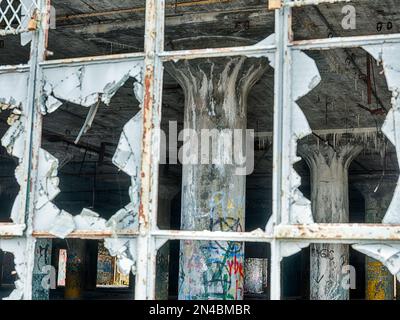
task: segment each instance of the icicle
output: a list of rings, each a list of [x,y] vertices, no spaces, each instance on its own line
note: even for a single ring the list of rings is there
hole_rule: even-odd
[[[336,149],[338,145],[337,137],[337,133],[334,133],[333,138],[333,144]]]
[[[358,77],[356,73],[355,76],[355,91],[358,91]]]

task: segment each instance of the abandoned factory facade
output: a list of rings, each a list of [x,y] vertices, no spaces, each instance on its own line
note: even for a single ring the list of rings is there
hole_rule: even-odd
[[[241,300],[245,299],[398,300],[400,272],[400,191],[398,187],[400,151],[400,5],[394,0],[248,0],[124,0],[116,1],[2,0],[0,10],[0,298],[15,300],[85,299],[120,299]]]

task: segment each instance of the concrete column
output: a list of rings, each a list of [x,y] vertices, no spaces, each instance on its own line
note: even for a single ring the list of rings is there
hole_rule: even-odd
[[[97,286],[97,272],[98,256],[98,252],[99,248],[97,240],[88,240],[86,243],[86,257],[85,280],[85,288],[88,290],[92,290],[92,291],[96,290]]]
[[[3,270],[3,262],[4,252],[0,250],[0,287],[2,286]]]
[[[199,140],[203,129],[217,130],[217,138],[212,142],[213,150],[218,150],[218,156],[227,156],[233,145],[229,146],[219,139],[223,130],[236,129],[244,131],[247,127],[247,97],[250,90],[266,69],[267,61],[263,59],[240,57],[228,57],[224,58],[187,60],[166,64],[167,70],[181,85],[185,95],[184,128],[194,130]],[[227,164],[199,164],[200,160],[195,164],[183,164],[181,230],[244,231],[246,176],[236,174],[236,166]],[[179,300],[220,300],[239,300],[243,298],[244,266],[244,244],[232,242],[194,241],[182,241],[180,251]],[[226,45],[223,37],[214,42],[211,36],[207,41],[209,47]],[[247,142],[243,139],[241,147]]]
[[[400,282],[398,281],[396,281],[396,290],[395,288],[396,294],[396,299],[394,300],[400,300]]]
[[[74,239],[68,239],[67,257],[66,278],[65,292],[64,293],[65,299],[80,299],[82,298],[85,280],[85,260],[86,242],[82,240]]]
[[[390,205],[396,185],[396,181],[390,181],[386,179],[380,182],[379,179],[365,179],[361,182],[355,182],[354,185],[363,195],[365,202],[365,223],[378,224],[382,223],[382,221]],[[384,265],[375,259],[366,256],[366,300],[394,300],[394,277]],[[378,183],[380,188],[377,189]]]
[[[334,149],[328,145],[302,144],[299,149],[300,154],[305,160],[310,168],[311,178],[311,194],[312,208],[315,222],[320,223],[349,223],[348,175],[348,169],[351,162],[361,151],[362,147],[348,144],[343,146],[339,146]],[[310,252],[310,300],[349,300],[349,290],[341,284],[346,283],[344,277],[348,275],[342,269],[343,266],[348,265],[349,259],[349,249],[348,245],[333,244],[312,244]]]
[[[32,277],[32,300],[49,300],[49,292],[51,288],[55,290],[56,284],[56,279],[55,268],[53,268],[51,263],[52,249],[52,240],[46,239],[37,239],[35,247],[35,254],[34,267]]]

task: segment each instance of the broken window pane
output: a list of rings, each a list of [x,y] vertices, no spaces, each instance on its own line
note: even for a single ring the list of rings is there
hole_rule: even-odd
[[[97,231],[118,230],[135,228],[135,217],[138,213],[134,207],[135,203],[129,190],[137,186],[132,186],[133,181],[130,176],[117,168],[115,164],[115,155],[125,134],[124,127],[133,121],[132,114],[138,114],[134,119],[139,117],[139,104],[135,99],[132,88],[136,85],[134,79],[128,79],[118,91],[108,107],[100,102],[95,104],[96,109],[91,117],[92,107],[89,112],[90,121],[86,122],[88,118],[87,108],[66,102],[56,111],[44,117],[43,136],[43,160],[47,159],[51,173],[55,190],[47,190],[48,194],[53,196],[49,198],[52,202],[38,206],[39,211],[35,226],[40,230],[40,219],[59,211],[56,220],[65,221],[60,231],[54,230],[57,236],[64,236],[76,229]],[[140,141],[140,136],[133,136],[134,141]],[[129,153],[129,149],[117,152]],[[59,187],[57,178],[61,180]],[[73,220],[69,213],[75,216]]]
[[[340,49],[320,51],[306,51],[307,55],[315,61],[321,75],[321,83],[298,102],[306,117],[313,131],[312,135],[301,140],[297,151],[305,161],[310,171],[310,195],[315,223],[324,223],[373,222],[360,213],[358,217],[349,215],[349,183],[356,179],[358,175],[368,175],[368,180],[364,180],[364,185],[371,188],[370,197],[377,191],[384,182],[385,175],[396,172],[398,167],[395,150],[382,130],[391,106],[391,95],[381,65],[363,49]],[[363,201],[361,194],[354,198],[350,192],[350,201]],[[393,192],[385,192],[386,196],[390,197]],[[307,175],[308,169],[303,167],[303,172]],[[386,212],[388,207],[379,209]],[[390,156],[395,161],[389,162]]]
[[[59,68],[50,68],[45,71],[45,84],[44,89],[47,95],[42,110],[48,115],[44,118],[43,137],[43,147],[40,151],[39,185],[35,219],[35,229],[49,232],[63,239],[74,230],[83,230],[101,232],[109,232],[127,229],[136,229],[137,223],[139,181],[141,122],[142,80],[142,61],[119,61],[114,64],[89,64],[81,66],[65,66],[66,74]],[[58,199],[60,208],[52,202],[60,193],[58,172],[62,178],[61,188],[66,188],[66,194],[62,193]],[[76,214],[82,213],[74,218],[66,209]],[[98,78],[100,74],[109,77]]]

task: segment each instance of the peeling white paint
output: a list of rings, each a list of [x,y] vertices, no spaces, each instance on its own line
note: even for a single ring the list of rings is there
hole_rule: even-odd
[[[353,245],[352,247],[356,250],[366,255],[379,261],[385,265],[392,274],[397,276],[398,279],[400,279],[400,245],[396,244],[384,243],[378,243],[376,244],[369,244],[367,245],[363,244]]]
[[[305,198],[298,188],[301,186],[301,177],[294,169],[293,165],[302,159],[297,156],[297,141],[313,133],[304,114],[296,102],[302,97],[306,95],[316,87],[321,82],[321,77],[315,61],[301,51],[294,51],[292,57],[293,61],[292,66],[292,115],[290,124],[293,132],[291,147],[291,186],[290,186],[292,202],[290,212],[290,224],[310,224],[314,223],[311,207],[311,202]]]
[[[137,138],[142,136],[142,124],[143,114],[141,110],[137,115],[126,124],[121,135],[117,150],[113,158],[113,164],[117,166],[121,170],[127,174],[132,177],[138,177],[140,173],[141,149],[141,139]]]
[[[271,34],[271,35],[259,42],[252,46],[250,47],[257,48],[264,47],[268,47],[274,45],[276,40],[275,34]],[[275,54],[273,53],[268,53],[266,54],[252,54],[251,57],[260,58],[266,56],[269,60],[271,67],[274,67],[275,63]]]
[[[47,96],[52,98],[46,100],[45,104],[46,110],[42,111],[46,113],[53,112],[61,105],[63,100],[86,107],[90,107],[96,104],[100,101],[109,106],[111,99],[130,77],[141,83],[142,81],[142,62],[127,62],[89,64],[85,65],[56,68],[45,68],[43,71],[44,91]],[[140,91],[137,84],[134,88],[134,94]],[[138,95],[138,100],[141,100],[141,95]]]
[[[75,227],[76,229],[81,230],[107,230],[106,223],[105,219],[100,218],[99,214],[91,210],[84,208],[86,209],[83,209],[80,215],[74,217]]]
[[[131,271],[134,275],[136,273],[137,241],[138,240],[134,239],[110,238],[112,239],[105,239],[105,246],[109,251],[110,255],[117,258],[117,264],[119,269],[122,274],[128,275]]]
[[[74,231],[75,227],[74,219],[73,219],[72,215],[67,212],[63,210],[59,210],[59,212],[53,221],[53,223],[48,231],[53,235],[59,238],[64,239],[72,232]],[[40,214],[41,213],[36,214],[39,216]]]
[[[36,213],[34,219],[34,230],[42,232],[49,232],[58,238],[65,238],[74,231],[110,231],[116,233],[121,230],[137,228],[138,223],[137,219],[139,202],[140,181],[139,177],[141,154],[141,148],[142,112],[139,112],[132,120],[127,123],[121,136],[116,153],[113,159],[113,164],[132,177],[132,185],[130,189],[131,202],[125,207],[121,209],[108,221],[102,218],[94,211],[84,208],[80,215],[74,216],[67,212],[58,208],[52,201],[60,193],[58,173],[59,162],[56,158],[41,148],[39,158],[37,198],[35,203]],[[138,100],[142,101],[142,62],[128,62],[100,63],[78,66],[44,69],[44,81],[43,85],[44,91],[47,96],[44,113],[54,112],[66,101],[91,108],[81,132],[77,140],[89,129],[95,117],[100,101],[108,105],[111,99],[131,76],[136,80],[133,90]],[[122,259],[124,266],[127,260]]]
[[[299,252],[303,249],[308,247],[310,244],[311,243],[303,242],[287,242],[281,244],[281,258],[289,257]]]

